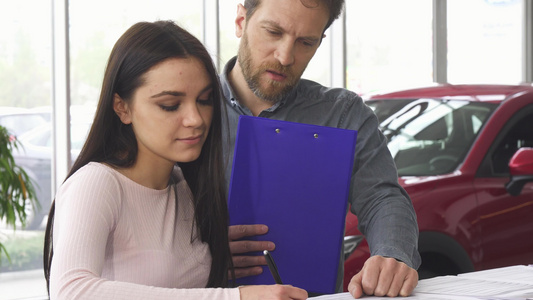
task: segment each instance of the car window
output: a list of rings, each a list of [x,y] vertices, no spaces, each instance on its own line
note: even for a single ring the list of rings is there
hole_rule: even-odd
[[[366,102],[376,113],[380,122],[380,128],[388,140],[388,146],[394,158],[400,176],[427,176],[447,173],[452,171],[461,163],[481,128],[495,108],[493,104],[454,100],[430,99],[412,99],[390,100],[371,100]]]
[[[52,147],[51,123],[48,123],[35,129],[22,136],[21,136],[20,140],[25,144],[29,144],[34,146],[45,147]],[[91,123],[73,123],[70,128],[71,132],[71,139],[72,149],[78,151],[81,149],[87,137],[88,131],[90,127]]]
[[[482,164],[478,173],[478,176],[485,177],[496,177],[509,176],[508,164],[510,159],[519,148],[526,147],[533,147],[533,131],[531,126],[533,118],[533,105],[530,105],[524,109],[522,109],[509,120],[496,139],[495,145],[489,150],[487,156]]]
[[[15,136],[19,136],[24,133],[46,122],[46,121],[41,115],[35,114],[15,114],[11,115],[5,115],[0,118],[0,124],[8,129],[8,131],[15,135]]]
[[[90,123],[74,123],[71,127],[71,139],[72,149],[75,150],[81,150],[87,138],[88,133],[91,125]]]
[[[26,138],[23,137],[23,141],[27,142],[27,143],[35,146],[44,147],[51,147],[52,139],[51,135],[51,131],[49,127],[46,127],[41,130],[35,131]]]

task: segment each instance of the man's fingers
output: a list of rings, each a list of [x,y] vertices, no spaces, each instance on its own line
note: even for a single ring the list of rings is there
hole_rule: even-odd
[[[400,289],[403,283],[403,278],[405,277],[405,273],[408,267],[404,264],[392,258],[377,257],[373,260],[379,262],[378,267],[373,267],[371,276],[365,275],[365,279],[373,279],[369,282],[363,281],[363,287],[368,286],[368,289],[373,289],[373,295],[378,296],[390,296],[392,297],[397,296]]]
[[[263,272],[261,265],[266,265],[266,261],[263,255],[238,255],[241,254],[255,252],[261,252],[264,250],[274,251],[275,247],[274,243],[269,241],[240,240],[241,238],[266,234],[269,228],[265,225],[258,224],[260,225],[237,225],[229,226],[228,231],[229,244],[235,270],[235,277],[238,278],[257,275]]]
[[[353,276],[347,288],[350,294],[355,298],[359,298],[363,296],[362,281],[362,273],[360,270],[360,272]]]
[[[232,255],[233,264],[235,268],[243,268],[255,266],[266,265],[266,260],[263,255],[259,256],[254,256],[248,255],[250,256],[240,255],[234,255],[233,257]]]
[[[229,230],[228,235],[230,241],[240,239],[244,237],[260,235],[266,234],[268,231],[268,227],[265,225],[259,224],[256,224],[252,225],[235,225],[229,226]]]
[[[418,278],[418,273],[415,269],[411,269],[406,277],[401,289],[399,293],[400,296],[405,297],[406,297],[412,294],[418,283],[419,277]]]
[[[254,267],[244,268],[235,268],[235,276],[236,278],[240,278],[249,276],[253,276],[261,274],[263,272],[263,268],[258,266]],[[229,274],[229,278],[232,279],[232,276],[230,271]]]
[[[398,296],[401,289],[404,281],[404,277],[400,275],[396,274],[391,274],[395,277],[390,278],[390,282],[386,283],[388,279],[381,282],[381,279],[377,289],[375,290],[378,291],[379,289],[379,293],[375,293],[375,295],[394,297]]]
[[[393,297],[400,296],[407,297],[412,293],[418,282],[418,274],[416,270],[411,268],[404,263],[391,258],[387,258],[379,256],[373,256],[366,261],[362,270],[353,277],[349,284],[348,289],[354,298],[359,298],[364,294],[368,295]]]
[[[265,250],[273,251],[275,248],[275,243],[268,241],[258,241],[242,240],[240,241],[230,241],[230,250],[233,255],[237,254],[260,251],[261,252]]]

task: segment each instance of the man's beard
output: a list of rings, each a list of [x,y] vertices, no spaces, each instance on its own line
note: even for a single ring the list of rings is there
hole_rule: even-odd
[[[276,103],[280,101],[292,90],[299,80],[304,71],[297,75],[293,74],[292,69],[288,66],[284,66],[278,63],[266,63],[259,66],[254,73],[251,54],[246,31],[242,36],[238,54],[238,60],[241,67],[244,78],[252,92],[259,98],[267,102]],[[267,79],[267,87],[261,87],[260,82],[260,76],[269,70],[286,75],[285,82],[283,83],[278,81]]]

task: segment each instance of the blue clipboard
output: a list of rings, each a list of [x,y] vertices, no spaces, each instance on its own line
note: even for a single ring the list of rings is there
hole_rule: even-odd
[[[237,132],[229,194],[228,205],[231,225],[248,224],[265,224],[270,227],[268,234],[250,239],[274,241],[276,249],[271,252],[283,283],[299,287],[313,293],[327,294],[336,292],[335,289],[345,225],[345,220],[354,156],[357,132],[351,130],[297,123],[250,116],[240,116]],[[236,283],[240,285],[267,284],[275,284],[274,279],[266,267],[261,275],[237,279]]]

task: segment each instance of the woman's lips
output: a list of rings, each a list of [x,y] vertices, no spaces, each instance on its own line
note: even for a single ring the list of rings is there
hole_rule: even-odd
[[[191,144],[191,145],[199,143],[201,140],[201,135],[199,136],[190,137],[179,139],[180,141],[187,144]]]

